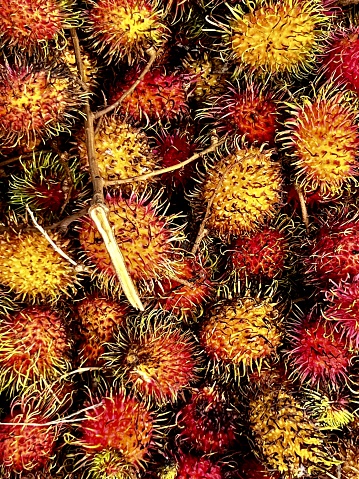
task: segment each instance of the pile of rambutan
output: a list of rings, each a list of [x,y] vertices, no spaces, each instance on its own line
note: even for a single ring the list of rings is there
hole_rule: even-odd
[[[0,0],[0,479],[359,479],[359,468],[359,8],[357,0]]]

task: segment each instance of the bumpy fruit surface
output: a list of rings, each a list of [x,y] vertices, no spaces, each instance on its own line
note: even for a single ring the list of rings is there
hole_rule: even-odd
[[[281,165],[271,159],[271,150],[267,151],[262,148],[252,147],[237,150],[236,153],[223,158],[209,170],[202,191],[202,197],[207,203],[214,196],[210,215],[207,223],[212,232],[225,236],[232,235],[238,235],[258,229],[266,220],[275,217],[281,198],[282,180]]]
[[[0,282],[14,292],[19,299],[26,299],[32,302],[43,300],[55,302],[63,294],[65,295],[74,290],[77,282],[77,274],[73,266],[65,259],[57,253],[42,234],[36,231],[23,233],[18,235],[6,233],[0,236]],[[51,236],[55,243],[65,252],[67,243],[55,236]]]
[[[106,366],[110,367],[115,377],[119,378],[124,384],[131,386],[133,390],[145,400],[160,403],[176,401],[180,393],[196,381],[200,364],[195,341],[191,334],[182,331],[177,327],[173,326],[168,320],[162,320],[159,312],[154,311],[149,317],[130,319],[119,329],[114,342],[108,345],[109,352],[103,356],[108,360]]]

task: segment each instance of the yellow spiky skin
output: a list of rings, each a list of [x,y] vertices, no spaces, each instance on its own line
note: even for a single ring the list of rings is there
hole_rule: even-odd
[[[147,137],[144,132],[122,121],[116,116],[109,116],[104,119],[99,130],[95,135],[95,140],[96,158],[102,178],[107,181],[123,179],[141,175],[153,171],[158,163],[151,150]],[[77,144],[80,157],[83,163],[87,164],[87,154],[85,142],[80,138]]]
[[[70,262],[55,251],[48,241],[41,233],[35,231],[17,234],[7,233],[0,235],[0,282],[14,292],[18,300],[27,300],[33,303],[41,301],[54,302],[58,300],[62,294],[67,295],[75,291],[75,286],[78,280],[78,274]],[[63,251],[67,250],[68,243],[53,235],[52,239]]]
[[[343,464],[341,466],[341,474],[344,479],[357,479],[359,472],[359,448],[356,441],[345,439],[341,441],[339,449],[340,451],[340,457],[343,461]]]
[[[300,76],[310,71],[313,66],[317,55],[321,50],[321,42],[327,35],[329,20],[320,0],[286,0],[282,1],[270,0],[256,0],[252,3],[247,2],[249,12],[244,10],[240,4],[230,8],[229,27],[222,27],[226,31],[225,40],[231,52],[232,57],[237,64],[239,70],[253,72],[257,74],[270,76],[294,74]]]
[[[271,303],[269,299],[260,300],[249,296],[229,301],[222,301],[215,305],[208,313],[208,318],[204,323],[200,332],[200,342],[206,353],[215,363],[214,369],[223,370],[228,373],[233,367],[236,375],[241,376],[248,368],[253,369],[253,364],[261,365],[262,361],[274,355],[277,349],[282,342],[282,334],[279,327],[281,319],[280,308],[275,303]]]
[[[267,219],[271,219],[276,215],[281,198],[282,186],[281,164],[271,159],[272,151],[256,147],[238,149],[235,153],[225,157],[215,164],[208,172],[202,191],[202,201],[208,202],[214,197],[207,225],[214,234],[226,237],[233,235],[238,235],[258,229]]]
[[[108,64],[113,59],[117,61],[124,59],[130,64],[143,58],[146,58],[146,50],[152,47],[160,47],[167,39],[167,28],[164,22],[164,12],[156,2],[151,3],[145,0],[99,0],[98,2],[90,1],[92,7],[89,11],[87,17],[87,31],[92,38],[92,46],[103,58],[108,60]]]
[[[249,408],[249,419],[251,432],[254,438],[259,454],[264,460],[268,467],[281,473],[283,478],[290,479],[310,476],[339,463],[327,453],[324,442],[325,437],[306,415],[303,408],[285,387],[272,384],[270,381],[260,389],[250,401]]]
[[[358,113],[353,94],[328,87],[316,93],[314,100],[301,95],[300,104],[292,106],[290,113],[291,117],[284,125],[288,128],[278,136],[283,139],[283,145],[293,157],[292,164],[295,170],[295,181],[300,184],[306,194],[317,192],[321,198],[332,198],[341,195],[343,186],[355,182],[355,177],[358,173],[357,152],[359,148],[358,129],[357,125]]]

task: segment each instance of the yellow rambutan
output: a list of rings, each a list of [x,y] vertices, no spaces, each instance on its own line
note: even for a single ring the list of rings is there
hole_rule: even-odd
[[[13,233],[3,233],[0,237],[0,283],[12,290],[18,299],[27,300],[31,302],[46,301],[55,302],[63,294],[68,295],[75,290],[75,285],[78,280],[78,273],[72,264],[55,251],[44,236],[36,231],[30,231],[17,234]],[[63,251],[67,251],[68,243],[53,234],[52,238]]]

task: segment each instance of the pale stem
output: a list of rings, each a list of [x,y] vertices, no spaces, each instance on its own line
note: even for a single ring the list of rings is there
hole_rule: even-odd
[[[299,198],[302,215],[303,222],[305,226],[307,231],[309,231],[309,219],[306,204],[305,199],[302,188],[301,189],[300,185],[296,184],[295,187],[296,190]]]

